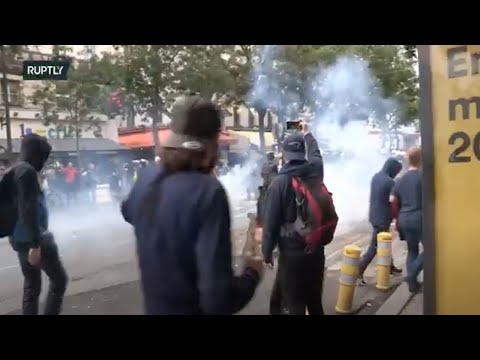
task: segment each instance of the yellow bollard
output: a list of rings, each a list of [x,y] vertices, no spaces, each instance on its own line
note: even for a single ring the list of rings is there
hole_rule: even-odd
[[[357,245],[349,245],[344,248],[343,256],[344,254],[343,262],[341,266],[341,273],[339,281],[339,288],[337,302],[335,309],[337,313],[343,314],[347,314],[351,313],[354,293],[359,272],[359,265],[361,250]]]
[[[377,283],[376,287],[381,290],[385,290],[389,289],[389,284],[391,267],[392,259],[392,235],[387,232],[382,232],[377,235]]]

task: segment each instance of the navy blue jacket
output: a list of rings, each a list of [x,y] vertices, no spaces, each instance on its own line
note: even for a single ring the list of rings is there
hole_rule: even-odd
[[[180,172],[168,174],[163,165],[146,168],[134,186],[128,198],[122,205],[122,212],[125,220],[134,226],[146,313],[151,315],[172,314],[186,315],[193,314],[232,314],[240,310],[250,301],[259,282],[258,274],[254,270],[247,268],[241,276],[235,277],[232,268],[230,216],[227,196],[221,184],[216,177],[198,172]]]
[[[390,158],[386,160],[381,171],[377,173],[372,177],[370,195],[369,220],[373,227],[388,228],[393,220],[393,216],[391,206],[389,199],[394,185],[395,184],[394,179],[398,174],[401,171],[402,165],[399,161],[394,158]]]
[[[295,193],[291,184],[292,177],[309,177],[311,176],[320,177],[323,181],[324,169],[322,157],[316,140],[311,133],[307,133],[304,138],[307,151],[307,157],[305,161],[291,161],[284,165],[279,174],[272,181],[267,192],[263,214],[263,227],[262,250],[265,260],[270,260],[274,249],[278,245],[280,251],[293,248],[303,248],[306,246],[298,241],[292,241],[292,239],[281,238],[280,234],[282,226],[295,221],[296,217]]]

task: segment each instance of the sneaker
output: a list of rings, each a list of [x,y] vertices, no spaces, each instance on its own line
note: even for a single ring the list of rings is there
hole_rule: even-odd
[[[366,286],[367,284],[363,277],[364,276],[359,276],[357,280],[357,285],[360,286]]]
[[[421,289],[422,285],[423,284],[417,281],[418,280],[413,281],[409,281],[407,280],[408,285],[410,294],[411,293],[414,294],[418,293]]]
[[[390,270],[390,274],[393,275],[403,274],[402,273],[402,269],[397,268],[393,265],[392,265]]]

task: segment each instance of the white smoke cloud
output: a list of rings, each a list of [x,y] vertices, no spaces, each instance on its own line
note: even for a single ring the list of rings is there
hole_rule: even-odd
[[[333,194],[338,213],[340,218],[339,225],[347,228],[367,218],[368,214],[370,183],[371,177],[380,170],[386,158],[379,153],[378,144],[369,134],[366,125],[366,119],[359,119],[354,116],[365,114],[370,114],[376,105],[389,106],[390,100],[382,98],[378,93],[375,80],[368,68],[368,63],[359,58],[349,58],[341,58],[334,64],[328,68],[319,70],[311,91],[309,95],[311,102],[317,103],[317,108],[313,109],[316,115],[313,121],[313,129],[315,136],[331,150],[343,153],[343,157],[336,161],[325,161],[325,183]],[[356,112],[349,111],[354,105]]]
[[[339,59],[330,67],[318,69],[317,74],[311,81],[308,87],[310,91],[307,95],[311,103],[315,103],[315,108],[311,109],[314,114],[312,130],[320,144],[325,160],[325,183],[334,195],[334,199],[340,219],[339,227],[348,230],[367,218],[368,212],[371,177],[380,170],[386,158],[379,153],[378,142],[368,135],[366,125],[368,114],[377,115],[384,111],[392,108],[395,104],[392,99],[383,99],[375,77],[370,73],[367,62],[357,57],[344,57]],[[280,46],[268,45],[261,48],[260,60],[255,64],[252,74],[253,85],[248,97],[250,104],[259,103],[267,107],[275,106],[283,99],[298,99],[298,94],[293,93],[279,98],[278,72],[272,76],[276,66],[275,58]],[[249,179],[249,165],[235,170],[221,179],[234,205],[245,193],[245,187]],[[336,151],[346,155],[335,160],[328,159],[328,151]]]

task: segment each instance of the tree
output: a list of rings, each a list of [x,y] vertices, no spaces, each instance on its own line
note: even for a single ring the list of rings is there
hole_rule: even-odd
[[[333,99],[327,97],[320,99],[310,95],[314,87],[322,87],[321,79],[318,78],[319,70],[324,69],[336,62],[341,57],[347,57],[365,60],[369,64],[369,68],[376,81],[369,95],[377,95],[378,99],[382,101],[383,107],[378,104],[349,104],[345,112],[346,117],[367,117],[374,116],[378,123],[385,123],[389,120],[396,126],[409,123],[415,119],[418,100],[417,89],[417,78],[414,66],[415,59],[410,57],[403,46],[393,45],[285,45],[282,49],[277,60],[280,68],[275,73],[283,93],[290,95],[290,100],[286,99],[280,102],[283,103],[296,105],[298,111],[307,108],[314,110],[329,108]]]
[[[179,77],[185,65],[182,58],[188,54],[188,47],[183,45],[129,45],[128,52],[129,76],[131,76],[131,89],[134,95],[135,108],[138,113],[149,116],[152,120],[152,132],[156,154],[160,149],[160,142],[158,136],[158,124],[162,122],[162,113],[168,113],[169,107],[179,93],[179,89],[180,82]],[[126,55],[124,51],[124,60]]]
[[[258,116],[259,124],[260,149],[265,150],[264,123],[266,114],[270,104],[260,100],[263,94],[255,92],[264,84],[259,85],[268,75],[255,70],[265,70],[263,65],[269,65],[263,58],[263,48],[252,45],[202,45],[190,48],[189,56],[184,69],[189,75],[181,77],[185,80],[182,87],[197,91],[202,95],[216,94],[217,103],[222,107],[241,105],[245,106],[251,115],[251,107],[255,110]]]
[[[9,60],[12,56],[20,54],[23,50],[26,45],[0,45],[0,66],[2,70],[1,88],[3,96],[3,100],[5,111],[3,121],[1,121],[1,126],[6,126],[7,146],[7,155],[9,160],[11,160],[12,152],[11,122],[10,121],[10,108],[8,87],[7,70]]]
[[[76,65],[70,67],[69,72],[65,81],[45,82],[43,87],[35,91],[32,97],[32,102],[36,105],[40,105],[42,109],[43,121],[46,126],[53,124],[58,126],[66,133],[73,133],[76,139],[76,148],[77,156],[80,157],[79,140],[81,136],[81,125],[86,124],[88,129],[99,126],[100,120],[94,113],[104,111],[104,99],[101,95],[101,86],[99,82],[98,72],[95,71],[95,67],[96,59],[88,61],[79,61]],[[60,113],[64,112],[68,114],[64,119],[60,120]]]
[[[305,110],[314,111],[320,109],[328,109],[336,99],[315,96],[316,91],[322,87],[322,78],[317,75],[342,57],[366,60],[375,79],[371,91],[372,98],[380,100],[381,104],[377,104],[373,101],[366,103],[348,103],[345,111],[345,118],[375,118],[378,125],[395,127],[415,120],[418,102],[416,73],[414,67],[415,61],[404,46],[390,45],[294,45],[272,46],[236,45],[200,45],[188,47],[179,79],[180,89],[199,92],[203,96],[211,96],[214,92],[216,101],[222,106],[241,105],[254,109],[259,116],[259,130],[260,142],[264,145],[263,134],[265,114],[267,110],[276,113],[280,123],[284,123],[287,119],[296,117]]]

